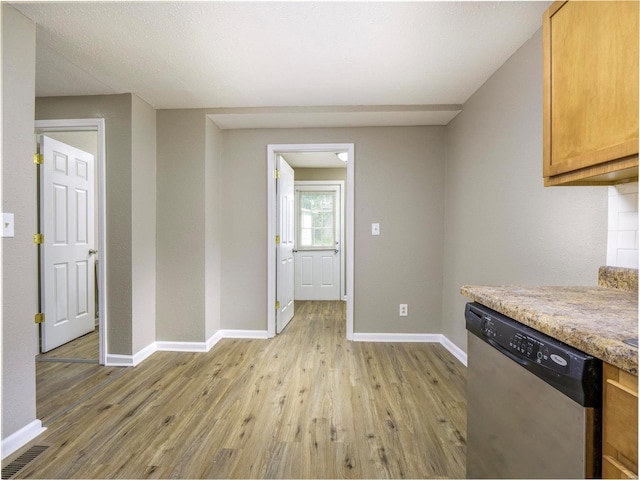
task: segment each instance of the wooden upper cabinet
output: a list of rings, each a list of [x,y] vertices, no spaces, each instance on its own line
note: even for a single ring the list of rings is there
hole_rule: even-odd
[[[543,173],[545,185],[595,185],[619,183],[638,179],[638,109],[639,1],[582,1],[572,0],[565,2],[555,2],[543,15]]]

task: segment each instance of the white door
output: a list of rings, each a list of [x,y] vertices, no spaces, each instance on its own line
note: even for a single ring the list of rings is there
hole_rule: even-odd
[[[341,189],[339,185],[300,185],[296,187],[297,237],[295,259],[295,300],[341,300],[341,294],[341,214]]]
[[[41,329],[41,351],[46,352],[95,329],[95,280],[94,207],[94,159],[93,155],[44,136],[41,139],[41,152],[44,157],[44,163],[41,167],[40,191],[41,233],[45,234],[41,250],[41,299],[45,319]]]
[[[277,263],[277,282],[276,295],[277,301],[276,332],[280,333],[294,316],[294,260],[293,253],[295,237],[295,214],[294,191],[294,171],[281,156],[277,154],[276,161],[276,167],[280,174],[277,184],[277,227],[276,235],[277,251],[276,255]]]

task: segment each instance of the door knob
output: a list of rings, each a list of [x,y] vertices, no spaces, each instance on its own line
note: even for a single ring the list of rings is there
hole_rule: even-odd
[[[98,253],[98,250],[92,249],[90,249],[89,252],[90,255],[94,255]]]

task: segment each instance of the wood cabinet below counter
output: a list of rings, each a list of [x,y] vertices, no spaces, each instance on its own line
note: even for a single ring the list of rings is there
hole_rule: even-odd
[[[595,185],[614,184],[638,179],[638,101],[639,1],[579,1],[571,0],[566,2],[555,2],[543,15],[543,173],[545,186],[558,185]]]
[[[603,445],[602,478],[620,479],[631,478],[637,478],[638,470],[638,377],[609,364],[603,362]]]

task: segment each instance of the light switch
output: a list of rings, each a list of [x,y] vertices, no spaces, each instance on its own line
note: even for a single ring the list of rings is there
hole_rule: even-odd
[[[2,237],[14,237],[14,213],[2,213]]]
[[[371,226],[371,234],[375,236],[380,235],[380,224],[378,223],[372,223]]]

